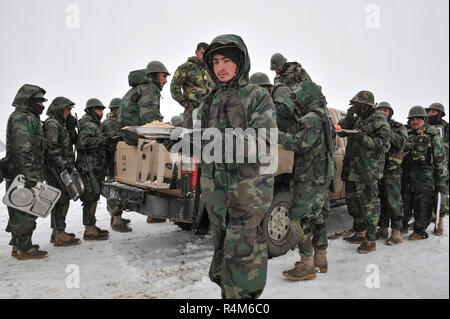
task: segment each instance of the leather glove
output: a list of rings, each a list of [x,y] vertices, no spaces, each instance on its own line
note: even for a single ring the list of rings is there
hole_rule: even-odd
[[[37,185],[37,180],[33,179],[26,178],[25,182],[24,184],[25,188],[30,189],[30,190]]]
[[[75,130],[77,126],[77,121],[75,117],[71,114],[70,114],[66,120],[66,128],[70,131],[75,131]]]
[[[353,105],[347,110],[347,114],[346,117],[352,119],[357,112],[358,109],[357,106]]]

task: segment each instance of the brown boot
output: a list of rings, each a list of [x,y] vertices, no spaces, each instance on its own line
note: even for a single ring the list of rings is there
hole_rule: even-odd
[[[425,234],[417,233],[419,232],[414,232],[409,236],[409,240],[415,241],[424,239],[428,238],[428,236],[425,232]]]
[[[69,246],[79,245],[80,243],[80,239],[75,237],[73,237],[64,231],[56,231],[54,243],[54,246],[58,247]]]
[[[376,242],[374,241],[365,240],[358,248],[358,253],[365,254],[371,253],[372,252],[376,250]]]
[[[298,281],[310,279],[314,279],[316,276],[316,271],[314,265],[314,257],[312,256],[305,256],[304,254],[300,254],[301,256],[301,261],[296,263],[295,268],[283,272],[283,276],[291,280]]]
[[[166,221],[166,219],[161,218],[157,218],[148,216],[147,219],[147,223],[165,223]]]
[[[98,232],[99,232],[107,236],[109,235],[109,231],[107,230],[103,230],[96,226],[95,227],[97,231]]]
[[[359,232],[355,232],[353,236],[345,238],[345,240],[351,244],[361,244],[363,243],[365,239],[366,231],[363,231]]]
[[[129,219],[125,219],[121,217],[123,216],[120,216],[122,220],[123,223],[128,224],[132,221]]]
[[[17,252],[18,250],[17,246],[12,246],[12,250],[11,255],[12,257],[16,257],[17,256]],[[32,248],[34,248],[38,250],[39,250],[40,246],[36,244],[37,245],[32,245]]]
[[[111,226],[114,231],[121,232],[130,232],[133,230],[129,227],[128,227],[126,223],[124,223],[121,217],[122,216],[114,216],[114,218],[113,222]]]
[[[377,239],[382,239],[386,240],[390,237],[389,236],[388,228],[384,227],[379,227],[377,233]]]
[[[42,251],[34,247],[33,247],[26,251],[17,250],[17,252],[15,256],[14,257],[19,260],[33,260],[42,259],[47,257],[47,253],[46,251]]]
[[[55,240],[56,230],[53,229],[50,240],[50,243],[54,243]],[[74,238],[77,236],[73,233],[65,233],[68,235]]]
[[[314,260],[314,264],[317,271],[318,268],[318,272],[321,273],[327,273],[328,267],[326,255],[327,252],[326,249],[318,249],[316,250],[315,251]]]
[[[109,236],[109,235],[98,231],[97,227],[94,225],[92,226],[85,226],[85,230],[83,238],[85,240],[107,240]]]
[[[437,236],[441,236],[443,235],[444,227],[443,220],[443,216],[440,216],[440,217],[437,227],[435,227],[433,234]]]
[[[397,229],[393,229],[391,235],[391,237],[385,241],[386,246],[387,245],[394,246],[402,243],[403,242],[402,237],[402,233],[401,231]]]

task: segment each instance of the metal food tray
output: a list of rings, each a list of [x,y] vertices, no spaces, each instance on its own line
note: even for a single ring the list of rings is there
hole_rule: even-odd
[[[166,137],[170,137],[173,131],[175,130],[177,137],[180,137],[187,133],[191,132],[191,130],[186,128],[176,127],[155,127],[133,126],[128,126],[123,128],[123,130],[127,130],[135,133],[142,136],[155,138]]]
[[[25,184],[26,178],[22,175],[18,175],[12,182],[5,195],[2,200],[5,205],[35,216],[43,218],[47,217],[51,212],[61,196],[61,190],[46,184],[38,182],[36,186],[31,189],[25,188]]]
[[[336,130],[336,133],[342,133],[351,134],[355,134],[361,131],[357,130],[352,130],[346,129],[342,129],[340,130]]]

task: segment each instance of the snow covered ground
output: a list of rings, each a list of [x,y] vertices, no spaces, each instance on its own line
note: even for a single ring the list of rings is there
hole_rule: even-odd
[[[168,222],[163,224],[146,224],[146,216],[129,212],[124,213],[124,217],[132,219],[133,232],[124,234],[111,231],[109,225],[109,215],[106,209],[106,201],[102,198],[97,211],[98,227],[110,230],[110,239],[106,241],[82,241],[81,245],[72,247],[55,247],[49,243],[50,232],[49,219],[39,219],[32,241],[50,254],[47,258],[39,261],[19,261],[11,257],[10,234],[4,231],[8,218],[6,206],[0,205],[0,298],[168,298],[178,298],[213,299],[220,298],[220,289],[208,279],[208,271],[212,253],[212,240],[209,235],[200,237],[181,230],[178,226]],[[449,298],[449,246],[448,217],[445,218],[445,235],[441,237],[430,235],[429,239],[418,242],[409,242],[404,234],[404,244],[393,247],[385,246],[382,241],[377,241],[377,251],[368,255],[361,255],[356,252],[357,245],[349,245],[341,238],[330,240],[328,254],[329,274],[319,274],[315,280],[300,282],[290,282],[281,275],[283,270],[291,268],[298,259],[298,251],[293,251],[269,261],[267,285],[261,298],[280,299],[351,298],[373,299],[384,298]],[[82,239],[84,228],[82,224],[82,212],[80,202],[72,203],[67,220],[67,231],[76,233]],[[432,233],[434,224],[427,230]]]

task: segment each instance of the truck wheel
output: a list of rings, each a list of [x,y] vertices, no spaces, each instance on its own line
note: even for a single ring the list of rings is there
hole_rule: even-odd
[[[263,230],[266,240],[269,258],[275,257],[283,255],[291,249],[295,247],[298,242],[300,235],[300,231],[295,223],[289,220],[289,213],[291,206],[291,196],[289,192],[285,190],[283,190],[275,194],[271,205],[263,221]]]
[[[191,225],[191,223],[179,222],[175,222],[175,224],[183,230],[187,231],[191,230],[192,223]]]

